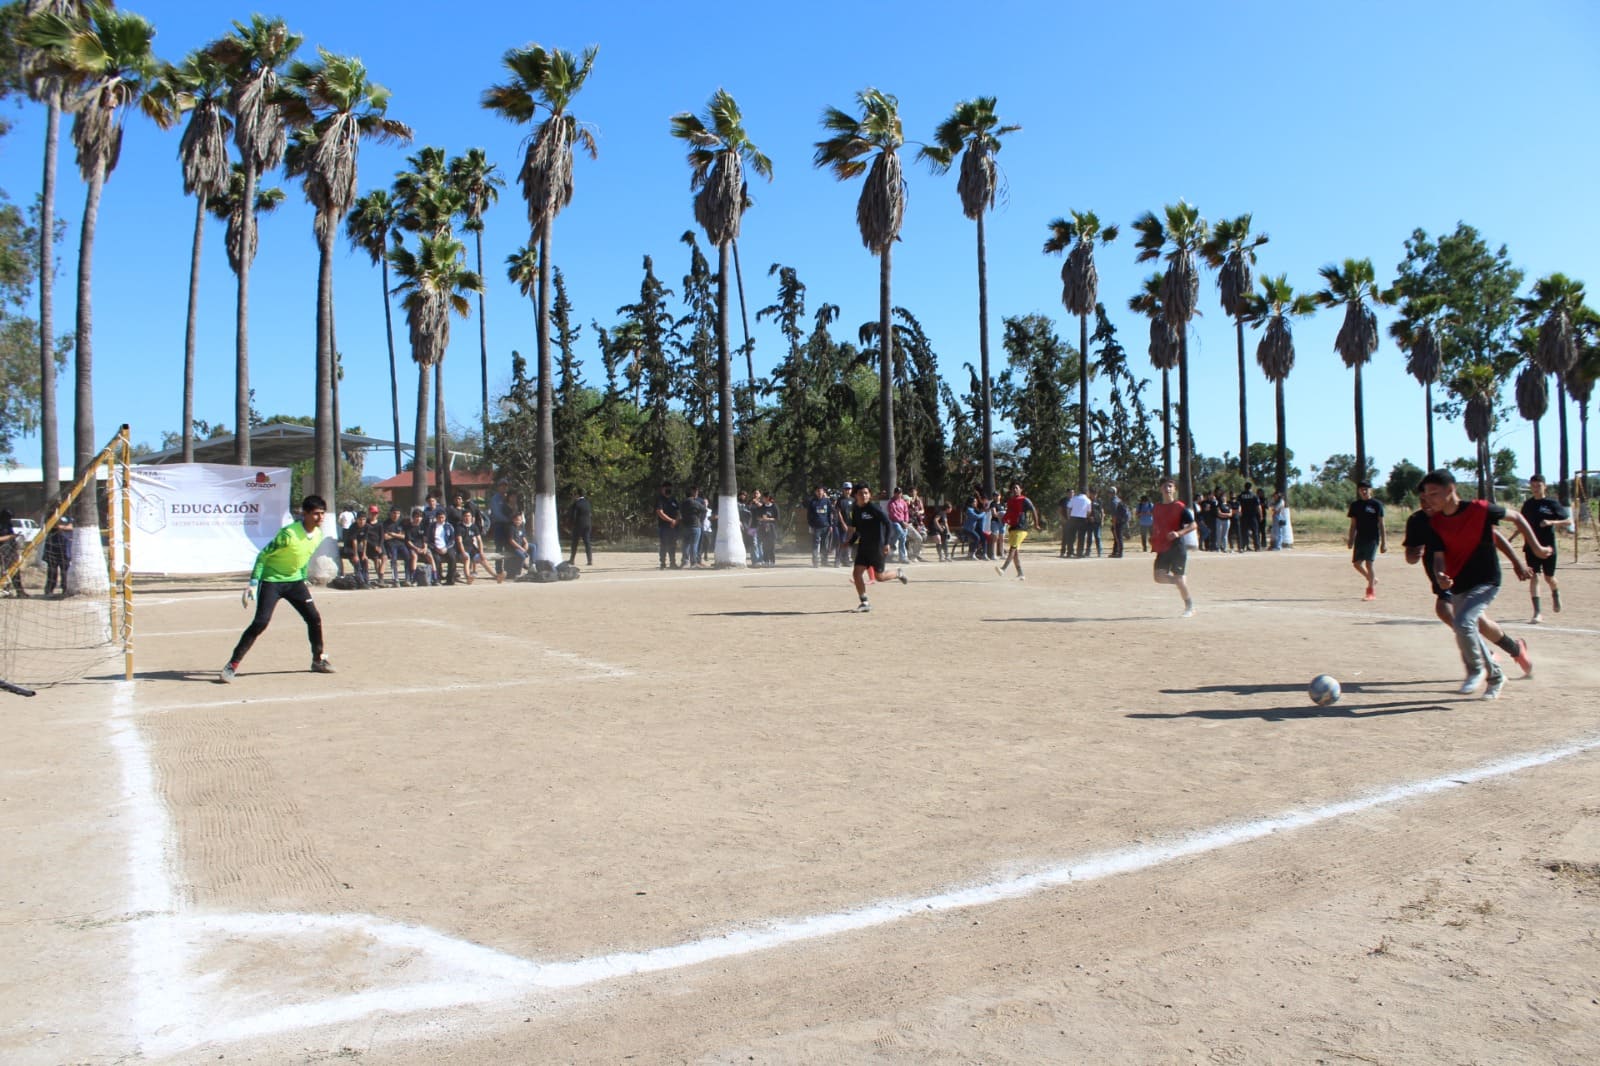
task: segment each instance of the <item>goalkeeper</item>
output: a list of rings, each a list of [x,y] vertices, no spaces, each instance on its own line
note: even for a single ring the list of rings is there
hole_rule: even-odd
[[[279,599],[291,604],[305,621],[312,652],[311,671],[330,675],[335,672],[323,652],[322,621],[306,581],[307,564],[324,536],[321,526],[327,504],[321,496],[311,495],[302,500],[300,520],[282,528],[256,558],[248,587],[240,598],[247,609],[252,601],[256,601],[256,612],[252,623],[243,633],[220,677],[223,684],[233,681],[240,663],[259,635],[267,629]]]

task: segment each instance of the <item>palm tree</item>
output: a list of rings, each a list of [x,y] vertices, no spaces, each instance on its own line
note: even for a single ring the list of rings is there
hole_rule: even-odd
[[[1406,371],[1424,388],[1427,470],[1435,469],[1434,424],[1431,386],[1441,378],[1442,356],[1435,331],[1431,304],[1415,300],[1407,300],[1398,319],[1388,327],[1390,334],[1400,348],[1407,353]],[[1396,296],[1391,292],[1390,301]]]
[[[1500,383],[1492,366],[1481,362],[1464,367],[1450,383],[1450,387],[1464,402],[1464,426],[1469,439],[1475,443],[1478,468],[1478,487],[1479,497],[1493,503],[1494,489],[1489,440],[1495,420],[1494,409]]]
[[[1209,238],[1209,226],[1194,207],[1181,199],[1177,205],[1164,205],[1164,222],[1148,211],[1133,222],[1133,227],[1139,232],[1137,261],[1143,262],[1162,257],[1167,264],[1162,281],[1161,304],[1166,320],[1176,334],[1178,342],[1177,362],[1179,374],[1179,481],[1184,500],[1193,501],[1192,440],[1188,383],[1188,325],[1198,311],[1198,271],[1196,259]]]
[[[51,46],[30,44],[29,34],[25,30],[20,43],[20,65],[29,98],[46,105],[47,116],[42,188],[39,205],[39,243],[38,263],[40,390],[41,499],[49,501],[59,493],[59,422],[56,383],[58,371],[55,358],[53,301],[55,272],[55,193],[57,177],[60,121],[67,96],[81,79],[81,73]],[[27,0],[24,11],[28,18],[48,14],[68,22],[83,23],[89,5],[81,0]]]
[[[1161,301],[1164,275],[1157,271],[1143,282],[1140,292],[1128,300],[1129,309],[1148,318],[1150,323],[1148,352],[1152,365],[1162,373],[1163,477],[1172,477],[1171,451],[1172,445],[1170,371],[1178,365],[1179,342],[1177,334],[1167,320]]]
[[[248,24],[235,21],[233,34],[207,45],[207,51],[224,67],[229,82],[228,107],[234,122],[234,136],[244,174],[241,203],[253,204],[261,176],[279,165],[287,146],[287,132],[278,93],[281,70],[301,45],[302,37],[289,31],[283,20],[254,15]],[[243,259],[237,277],[236,329],[235,464],[250,464],[250,408],[248,323],[250,267],[257,244],[254,212],[242,214],[242,240],[252,253]]]
[[[1587,431],[1590,403],[1595,383],[1600,377],[1600,343],[1596,343],[1596,335],[1600,333],[1600,320],[1591,309],[1585,308],[1584,318],[1578,324],[1578,331],[1582,339],[1577,360],[1563,377],[1563,383],[1567,391],[1579,405],[1579,460],[1578,465],[1587,486],[1592,473],[1588,464],[1588,438]],[[1587,521],[1587,510],[1584,518],[1579,520]]]
[[[506,257],[507,279],[517,286],[520,294],[532,302],[536,319],[539,315],[538,288],[539,271],[537,246],[524,245]]]
[[[1270,241],[1265,233],[1251,234],[1252,215],[1247,213],[1232,219],[1222,219],[1215,224],[1210,238],[1201,249],[1207,265],[1216,270],[1220,301],[1226,314],[1236,321],[1240,439],[1239,464],[1241,478],[1250,479],[1246,397],[1245,320],[1253,301],[1253,269],[1256,259],[1256,249]]]
[[[1079,370],[1079,454],[1077,488],[1080,493],[1086,491],[1093,459],[1089,434],[1089,410],[1087,384],[1089,374],[1087,317],[1094,312],[1098,302],[1098,275],[1094,259],[1094,245],[1097,237],[1102,245],[1112,243],[1120,233],[1114,224],[1103,229],[1095,213],[1072,211],[1070,221],[1059,217],[1049,224],[1051,233],[1042,250],[1047,254],[1061,253],[1070,247],[1061,272],[1063,306],[1080,319]]]
[[[103,188],[119,158],[127,109],[137,107],[164,128],[174,120],[161,95],[149,92],[160,68],[151,46],[155,30],[143,17],[91,3],[82,22],[45,11],[29,21],[24,32],[26,45],[51,55],[60,68],[74,73],[77,80],[68,109],[76,112],[72,132],[78,168],[87,188],[80,233],[77,291],[74,427],[75,478],[84,476],[100,447],[94,430],[92,276],[94,242]],[[83,494],[73,510],[78,542],[98,548],[98,510],[93,494]],[[93,567],[72,570],[77,581],[89,580]],[[99,581],[106,580],[105,570],[99,571]]]
[[[231,177],[226,140],[233,124],[224,111],[227,80],[219,63],[205,51],[194,51],[177,67],[168,67],[161,78],[171,95],[172,105],[190,116],[179,143],[179,152],[185,193],[196,197],[197,207],[192,245],[184,360],[181,439],[183,463],[194,461],[194,387],[199,298],[199,282],[205,220],[210,199],[226,191]]]
[[[671,117],[671,135],[687,142],[695,218],[718,249],[717,314],[719,452],[718,515],[715,557],[717,566],[745,566],[746,556],[738,518],[730,332],[730,300],[729,269],[732,242],[737,239],[746,201],[745,166],[771,181],[771,162],[748,137],[737,102],[721,87],[712,96],[702,117],[686,111]]]
[[[1531,355],[1533,363],[1546,373],[1556,377],[1559,444],[1560,497],[1566,502],[1570,480],[1570,469],[1566,409],[1566,374],[1578,357],[1575,326],[1584,309],[1585,292],[1584,283],[1556,272],[1538,280],[1529,296],[1521,301],[1524,311],[1522,322],[1538,328],[1537,344]]]
[[[346,219],[346,235],[354,247],[367,253],[373,264],[380,265],[391,388],[393,457],[397,471],[401,469],[401,442],[398,415],[397,372],[389,291],[388,252],[392,243],[399,242],[399,212],[396,203],[386,190],[375,189],[355,201]]]
[[[526,204],[531,231],[529,244],[537,244],[539,262],[537,352],[539,372],[538,457],[536,468],[534,533],[539,557],[553,563],[561,560],[555,496],[554,388],[549,325],[553,224],[557,215],[572,201],[574,149],[576,145],[595,158],[598,150],[593,134],[567,109],[591,72],[598,48],[590,45],[579,57],[560,49],[547,50],[535,44],[508,51],[502,59],[511,79],[484,92],[482,106],[511,121],[530,124],[539,121],[529,138],[518,178]]]
[[[1322,307],[1345,307],[1344,319],[1333,347],[1354,374],[1355,457],[1355,480],[1359,482],[1368,478],[1364,428],[1364,412],[1361,367],[1370,360],[1378,345],[1378,330],[1376,316],[1371,306],[1388,303],[1386,294],[1377,286],[1374,267],[1370,259],[1347,259],[1342,265],[1330,264],[1323,266],[1319,272],[1327,285],[1314,296]]]
[[[904,141],[897,98],[870,87],[857,94],[856,101],[863,115],[859,118],[833,107],[825,109],[820,123],[832,135],[816,144],[813,165],[830,170],[839,181],[866,175],[856,214],[858,227],[865,248],[880,258],[878,337],[880,341],[880,461],[879,478],[884,493],[896,482],[893,381],[894,342],[891,289],[893,244],[898,238],[904,215],[906,188],[898,152]]]
[[[314,209],[313,227],[319,251],[317,299],[314,490],[326,499],[334,499],[338,472],[340,428],[335,421],[333,252],[340,225],[357,198],[359,150],[362,142],[403,143],[412,139],[410,127],[386,116],[390,92],[370,79],[361,60],[319,49],[316,63],[293,61],[288,68],[281,97],[284,117],[296,127],[294,144],[288,155],[288,173],[302,178],[305,196]]]
[[[483,148],[471,148],[465,155],[451,159],[448,168],[448,179],[460,194],[463,202],[464,228],[474,235],[476,252],[476,273],[483,278],[483,215],[487,208],[498,201],[499,191],[505,183],[498,173],[496,165],[488,161]],[[487,333],[484,289],[477,293],[480,348],[482,433],[485,448],[489,440],[489,399],[487,379]]]
[[[1257,361],[1266,377],[1275,384],[1276,442],[1276,466],[1274,486],[1277,493],[1287,493],[1287,456],[1284,382],[1294,366],[1295,354],[1292,332],[1293,319],[1313,314],[1317,305],[1315,298],[1309,295],[1296,295],[1284,275],[1261,279],[1261,294],[1249,296],[1243,304],[1243,318],[1252,325],[1265,327],[1257,346]]]
[[[1001,187],[995,156],[1002,147],[1001,137],[1021,129],[1020,125],[1002,125],[995,113],[996,98],[991,96],[961,101],[936,130],[933,145],[923,147],[918,155],[932,164],[936,173],[946,173],[959,153],[961,160],[957,189],[964,215],[976,223],[981,385],[983,486],[986,495],[994,495],[995,481],[992,441],[992,385],[989,357],[988,292],[985,227],[985,214],[995,206]]]
[[[426,496],[428,463],[426,447],[430,372],[448,348],[451,312],[465,319],[470,313],[470,304],[465,294],[482,289],[482,277],[464,267],[464,246],[451,235],[421,235],[417,253],[398,245],[388,254],[399,281],[393,292],[402,296],[402,306],[406,314],[413,357],[419,368],[418,398],[415,428],[412,487],[414,499],[420,501]]]
[[[1532,425],[1534,448],[1534,472],[1543,475],[1542,454],[1539,424],[1549,408],[1549,393],[1547,376],[1536,364],[1526,363],[1518,374],[1514,383],[1516,404],[1520,415]]]

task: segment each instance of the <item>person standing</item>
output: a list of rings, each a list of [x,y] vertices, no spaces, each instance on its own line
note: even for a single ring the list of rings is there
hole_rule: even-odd
[[[1262,547],[1261,522],[1262,512],[1262,498],[1255,493],[1252,483],[1246,481],[1243,491],[1239,493],[1236,502],[1237,520],[1239,524],[1240,551],[1260,551]]]
[[[254,600],[256,607],[254,619],[241,636],[220,675],[221,683],[231,683],[236,676],[239,665],[256,640],[267,628],[279,599],[289,602],[305,621],[312,657],[311,672],[330,674],[336,672],[324,653],[322,620],[306,581],[307,564],[325,535],[320,525],[326,512],[326,501],[318,495],[309,495],[301,502],[301,519],[282,528],[256,558],[248,586],[240,600],[247,609]]]
[[[1112,525],[1113,547],[1111,558],[1121,558],[1124,554],[1125,541],[1130,513],[1126,503],[1121,498],[1117,489],[1112,487],[1109,508]]]
[[[669,561],[672,569],[679,569],[676,530],[679,521],[680,509],[669,482],[662,482],[654,502],[654,512],[657,520],[659,559],[659,570],[668,569]]]
[[[871,608],[866,589],[866,576],[870,570],[875,582],[882,582],[886,575],[887,554],[892,535],[892,523],[883,504],[873,502],[870,486],[863,483],[853,487],[853,504],[848,524],[851,540],[855,545],[855,560],[852,572],[852,581],[860,599],[855,610],[858,614],[870,612]],[[901,568],[894,576],[903,586],[909,581]]]
[[[72,561],[74,527],[69,513],[63,513],[45,540],[43,553],[47,568],[47,577],[43,594],[48,597],[54,591],[58,590],[61,598],[67,597],[67,577]],[[51,505],[46,507],[46,513],[54,509]]]
[[[568,514],[572,547],[569,563],[574,565],[580,541],[583,547],[586,559],[586,566],[593,566],[592,537],[592,507],[581,487],[573,487],[574,497],[568,509]]]
[[[804,502],[803,507],[812,544],[812,568],[819,568],[828,549],[828,543],[832,522],[834,508],[824,485],[817,485],[812,497]]]
[[[1294,539],[1290,509],[1287,499],[1282,492],[1274,493],[1272,512],[1272,550],[1280,550],[1292,547]]]
[[[488,502],[488,531],[491,542],[503,558],[506,551],[511,521],[511,512],[509,502],[510,490],[509,479],[503,477],[497,480],[495,491],[490,496]],[[503,566],[498,572],[503,573]]]
[[[753,508],[756,524],[756,542],[759,546],[763,565],[767,567],[776,567],[776,561],[778,524],[778,508],[775,496],[771,491],[760,494],[759,501],[753,500]]]
[[[1230,531],[1236,514],[1225,493],[1217,495],[1214,542],[1215,550],[1224,553],[1230,552]]]
[[[1188,545],[1184,538],[1190,533],[1199,530],[1194,512],[1183,501],[1176,499],[1176,482],[1168,477],[1160,485],[1162,502],[1153,507],[1151,540],[1157,551],[1153,567],[1153,578],[1156,583],[1174,585],[1184,600],[1183,618],[1194,616],[1195,608],[1186,579]]]
[[[1560,591],[1555,576],[1557,558],[1555,526],[1572,527],[1571,512],[1557,500],[1547,496],[1547,485],[1543,475],[1536,473],[1529,480],[1530,498],[1522,504],[1521,512],[1534,532],[1538,543],[1552,550],[1547,557],[1536,556],[1532,550],[1532,541],[1524,543],[1524,555],[1531,574],[1530,591],[1532,610],[1531,624],[1542,623],[1541,599],[1539,593],[1539,579],[1542,574],[1551,594],[1553,611],[1559,614],[1561,609]]]
[[[1092,499],[1086,492],[1080,491],[1069,498],[1067,507],[1069,528],[1066,540],[1066,550],[1064,554],[1069,558],[1082,558],[1087,541],[1087,526],[1093,507]]]
[[[1137,506],[1137,517],[1141,540],[1141,552],[1147,552],[1151,550],[1150,536],[1153,525],[1153,515],[1154,505],[1149,496],[1146,494],[1141,496]]]
[[[1006,504],[1005,515],[1005,525],[1007,529],[1007,553],[1005,561],[995,568],[997,573],[1003,575],[1007,568],[1014,564],[1018,580],[1023,580],[1024,576],[1020,556],[1020,547],[1029,535],[1030,527],[1036,524],[1042,532],[1044,528],[1042,518],[1033,502],[1024,495],[1021,484],[1014,481],[1010,488],[1010,496]]]
[[[1373,496],[1371,483],[1364,481],[1358,484],[1358,499],[1350,504],[1346,514],[1350,521],[1347,536],[1347,548],[1352,549],[1352,566],[1367,579],[1364,600],[1371,601],[1376,599],[1375,559],[1377,554],[1387,552],[1384,523],[1384,505]]]
[[[709,509],[700,487],[696,484],[682,503],[681,512],[682,546],[682,561],[686,568],[694,569],[702,566],[701,546],[704,534],[704,523]]]
[[[894,486],[891,497],[886,506],[886,510],[893,524],[891,546],[891,550],[897,557],[896,561],[902,564],[907,563],[907,532],[910,521],[910,505],[900,486]]]
[[[1462,695],[1470,695],[1487,682],[1483,699],[1498,698],[1505,679],[1479,632],[1478,624],[1500,589],[1501,574],[1494,538],[1494,524],[1510,518],[1535,556],[1547,558],[1552,550],[1540,544],[1522,514],[1482,500],[1461,501],[1451,472],[1441,469],[1426,474],[1418,487],[1422,507],[1429,512],[1430,524],[1442,550],[1435,553],[1434,577],[1439,589],[1451,591],[1456,642],[1467,674],[1459,690]],[[1517,663],[1530,675],[1533,668],[1525,640],[1515,640]]]

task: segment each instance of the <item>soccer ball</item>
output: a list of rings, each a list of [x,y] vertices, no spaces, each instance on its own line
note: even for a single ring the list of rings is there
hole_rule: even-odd
[[[1311,681],[1308,694],[1312,702],[1319,706],[1328,706],[1338,702],[1342,694],[1340,683],[1330,675],[1323,674],[1316,677]]]

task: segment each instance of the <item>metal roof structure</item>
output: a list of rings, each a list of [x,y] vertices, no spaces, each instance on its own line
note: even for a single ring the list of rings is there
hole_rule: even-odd
[[[314,428],[291,423],[270,423],[252,428],[250,435],[252,465],[286,467],[314,457]],[[235,435],[230,433],[193,442],[194,462],[226,464],[233,464]],[[390,450],[395,446],[393,441],[346,432],[340,435],[340,448],[344,452]],[[184,462],[180,446],[138,457],[135,461],[142,465],[158,465]],[[400,441],[400,447],[408,453],[412,450],[411,445]]]

